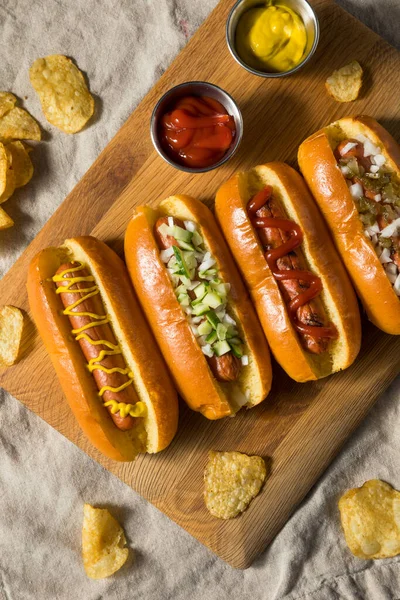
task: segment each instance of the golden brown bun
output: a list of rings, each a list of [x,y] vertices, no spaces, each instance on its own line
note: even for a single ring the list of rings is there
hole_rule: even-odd
[[[127,229],[125,240],[125,256],[129,272],[138,296],[180,393],[190,407],[210,419],[216,419],[233,414],[240,408],[240,404],[250,407],[260,403],[270,391],[272,377],[269,350],[253,307],[221,233],[210,210],[201,202],[187,196],[172,196],[162,202],[156,211],[146,206],[138,207]],[[217,261],[221,279],[231,284],[229,307],[237,321],[239,332],[244,342],[245,352],[249,357],[249,366],[242,368],[238,381],[234,383],[220,383],[214,377],[177,299],[167,271],[160,259],[159,250],[153,235],[153,227],[158,218],[165,215],[196,222],[208,248]]]
[[[178,415],[177,395],[167,370],[132,289],[125,266],[119,257],[104,243],[91,236],[69,239],[62,248],[45,248],[32,261],[29,270],[27,286],[31,311],[40,334],[51,359],[68,402],[83,431],[98,450],[110,458],[122,461],[132,460],[140,452],[158,452],[167,446],[173,438],[177,429]],[[52,278],[61,264],[75,259],[86,264],[100,289],[101,298],[108,313],[116,336],[128,365],[134,374],[134,385],[140,400],[146,402],[147,416],[131,431],[123,432],[116,427],[99,397],[96,385],[86,366],[86,362],[79,345],[72,337],[70,320],[62,314],[62,304],[56,292]]]
[[[333,151],[339,141],[360,133],[363,134],[382,149],[382,154],[386,157],[388,167],[400,176],[400,147],[385,129],[371,117],[361,116],[344,118],[317,132],[303,142],[299,148],[298,161],[302,172],[329,226],[335,242],[369,318],[377,327],[390,334],[400,334],[400,300],[397,296],[371,243],[365,236],[363,226],[345,180],[337,164]]]
[[[359,352],[361,335],[359,311],[356,298],[344,268],[334,248],[325,225],[300,175],[285,163],[274,162],[256,167],[249,172],[237,174],[219,188],[216,198],[216,215],[248,287],[270,346],[275,358],[292,378],[300,382],[317,379],[346,368],[353,362]],[[317,356],[303,349],[291,321],[277,283],[270,270],[257,234],[247,215],[247,202],[266,185],[271,185],[285,208],[288,217],[301,226],[304,236],[302,247],[308,268],[322,279],[323,290],[320,296],[328,316],[339,332],[339,338],[331,342],[328,352]]]

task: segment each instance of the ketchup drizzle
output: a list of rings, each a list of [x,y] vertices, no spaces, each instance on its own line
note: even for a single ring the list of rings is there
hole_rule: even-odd
[[[290,301],[288,305],[288,312],[295,328],[298,332],[318,338],[337,338],[336,328],[332,324],[325,327],[302,324],[297,317],[297,310],[302,306],[319,295],[322,290],[322,284],[321,279],[310,271],[294,269],[290,270],[280,270],[277,265],[277,260],[281,258],[300,246],[303,241],[303,233],[299,225],[288,219],[269,217],[257,217],[257,211],[269,201],[272,195],[272,186],[266,186],[249,201],[247,209],[252,224],[256,229],[267,228],[278,228],[291,234],[291,239],[281,244],[278,248],[267,250],[265,256],[268,265],[275,279],[279,281],[294,279],[309,282],[309,287]]]

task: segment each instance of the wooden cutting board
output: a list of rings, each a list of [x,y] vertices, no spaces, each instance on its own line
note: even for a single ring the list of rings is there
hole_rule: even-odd
[[[134,206],[140,203],[154,204],[172,193],[190,193],[211,206],[218,186],[235,171],[273,160],[285,160],[295,167],[297,147],[303,139],[321,126],[345,115],[365,113],[374,116],[400,141],[400,107],[396,84],[400,67],[399,52],[329,0],[312,1],[321,25],[321,40],[315,56],[308,66],[292,77],[272,80],[252,76],[236,64],[229,54],[225,41],[225,21],[234,0],[222,0],[211,15],[131,116],[55,214],[0,283],[0,304],[12,304],[28,311],[25,282],[28,263],[36,252],[48,245],[59,245],[67,237],[93,233],[121,252],[124,232]],[[179,432],[169,448],[157,456],[141,456],[133,463],[121,464],[105,459],[87,441],[80,431],[64,399],[50,362],[27,313],[21,358],[17,364],[0,375],[0,384],[53,427],[156,506],[232,566],[245,569],[275,536],[379,396],[400,371],[400,339],[383,334],[365,321],[362,350],[353,368],[315,383],[295,384],[274,364],[273,388],[267,400],[259,407],[222,421],[210,422],[181,404]],[[226,89],[238,101],[244,117],[244,138],[239,152],[227,165],[207,174],[191,175],[174,170],[157,155],[150,142],[149,121],[153,106],[162,93],[175,84],[194,79],[210,81]],[[271,474],[262,492],[243,515],[231,521],[220,521],[208,515],[203,503],[203,472],[209,450],[235,450],[267,457]],[[362,96],[353,104],[339,105],[327,96],[323,82],[332,71],[354,59],[358,59],[367,71]]]

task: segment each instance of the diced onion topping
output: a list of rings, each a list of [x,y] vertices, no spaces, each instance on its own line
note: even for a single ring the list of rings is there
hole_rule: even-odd
[[[361,184],[359,183],[355,183],[351,185],[350,184],[349,190],[352,197],[358,199],[362,197],[363,195],[363,188]]]
[[[396,219],[390,224],[381,231],[380,234],[383,237],[385,237],[389,238],[397,234],[397,233],[400,228],[400,218]]]
[[[346,144],[340,151],[341,156],[343,156],[347,154],[350,150],[357,146],[357,143],[353,142],[350,142]]]

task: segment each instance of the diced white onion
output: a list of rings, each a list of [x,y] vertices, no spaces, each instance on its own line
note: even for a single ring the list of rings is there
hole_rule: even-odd
[[[359,183],[355,183],[350,186],[349,190],[352,197],[357,199],[362,197],[363,195],[363,188],[361,184]]]
[[[194,281],[190,283],[187,287],[188,290],[193,290],[200,285],[201,282],[197,281]]]
[[[374,174],[378,172],[379,170],[379,166],[375,165],[371,165],[370,170],[370,172]]]
[[[167,263],[174,254],[174,251],[172,246],[165,249],[160,252],[160,257],[162,261],[162,262]]]
[[[185,228],[190,232],[194,232],[196,229],[196,225],[194,222],[190,221],[184,221]]]
[[[398,272],[398,270],[397,266],[393,263],[389,263],[384,266],[386,272],[397,276]]]
[[[346,166],[340,166],[340,169],[343,175],[346,175],[350,173],[350,169]]]
[[[367,228],[367,230],[371,236],[372,235],[376,233],[379,233],[380,231],[379,225],[376,222],[375,224]]]
[[[226,313],[224,317],[225,324],[226,323],[235,326],[236,326],[236,323],[234,319],[227,313]]]
[[[348,142],[340,151],[341,156],[343,156],[349,152],[352,149],[357,146],[357,143],[353,142]]]
[[[204,316],[197,316],[192,318],[192,322],[195,324],[199,324],[200,323],[204,320]]]
[[[247,366],[249,363],[249,359],[247,355],[243,355],[241,358],[241,362],[243,366]]]
[[[388,248],[384,248],[380,256],[379,257],[380,262],[383,264],[387,263],[392,262],[392,260],[390,256],[390,251]]]
[[[355,137],[359,142],[364,143],[367,139],[365,135],[361,134],[357,134]]]
[[[168,226],[170,227],[174,227],[174,218],[170,216],[168,216]]]
[[[383,166],[385,164],[386,160],[383,154],[378,154],[374,156],[374,163],[379,167]]]
[[[378,241],[378,239],[377,234],[373,234],[371,237],[371,241],[374,246],[377,245]]]
[[[193,334],[197,337],[199,336],[198,331],[196,326],[192,324],[190,324],[190,328],[191,328]]]
[[[381,194],[377,194],[374,196],[374,200],[377,202],[380,202],[382,200],[382,196]]]
[[[370,140],[366,139],[364,143],[364,156],[367,157],[372,155],[376,155],[380,154],[380,150],[379,147],[375,146]]]
[[[367,231],[369,230],[364,230],[364,232],[365,236],[369,239],[371,239],[371,234]]]
[[[380,235],[384,237],[391,237],[396,234],[398,228],[400,228],[400,218],[397,218],[380,232]]]
[[[394,284],[394,289],[397,295],[400,296],[400,274],[399,274]]]
[[[203,346],[202,345],[201,349],[204,354],[209,357],[211,357],[215,354],[214,353],[212,349],[210,344],[207,344]]]
[[[216,264],[216,262],[214,258],[209,258],[208,260],[204,260],[199,267],[199,271],[201,272],[206,271],[212,267]]]

